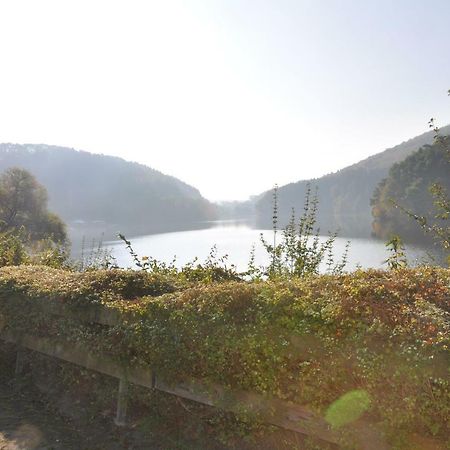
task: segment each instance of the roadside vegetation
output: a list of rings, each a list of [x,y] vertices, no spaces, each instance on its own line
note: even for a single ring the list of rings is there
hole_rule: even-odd
[[[328,419],[330,424],[342,433],[343,442],[348,443],[355,423],[373,429],[379,439],[387,441],[392,448],[411,448],[417,435],[443,442],[447,439],[449,396],[448,372],[450,339],[449,330],[450,273],[447,269],[429,268],[360,271],[341,275],[316,275],[293,279],[276,279],[265,281],[192,281],[174,276],[139,271],[103,270],[81,273],[38,266],[4,267],[0,272],[1,326],[3,332],[23,333],[81,344],[93,351],[110,356],[122,364],[154,368],[164,379],[174,383],[193,378],[209,383],[218,383],[232,389],[244,389],[305,405],[313,411]],[[50,319],[35,300],[44,298],[49,302],[61,302],[76,311],[96,304],[117,311],[123,318],[122,324],[112,327],[84,324],[66,319]],[[331,405],[349,393],[357,399],[348,407],[334,413]]]

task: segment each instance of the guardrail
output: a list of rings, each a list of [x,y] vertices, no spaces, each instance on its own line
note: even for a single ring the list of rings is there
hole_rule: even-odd
[[[26,334],[19,335],[10,331],[0,331],[0,338],[17,346],[16,373],[21,373],[23,364],[23,347],[53,357],[117,378],[119,382],[115,423],[119,426],[125,425],[126,420],[128,384],[131,383],[152,389],[158,390],[200,403],[236,413],[245,411],[256,415],[263,422],[296,432],[316,437],[332,443],[337,443],[337,435],[323,419],[304,407],[274,398],[269,398],[257,393],[231,389],[215,384],[206,384],[199,380],[193,379],[174,385],[161,378],[155,370],[132,366],[124,367],[105,355],[94,354],[87,348],[77,343],[63,342],[53,338],[44,338]],[[137,319],[131,315],[123,314],[100,305],[91,305],[75,311],[60,302],[43,299],[33,299],[34,304],[45,314],[64,317],[86,323],[94,323],[110,326],[118,325],[126,319],[128,323]],[[13,297],[8,301],[14,301]]]

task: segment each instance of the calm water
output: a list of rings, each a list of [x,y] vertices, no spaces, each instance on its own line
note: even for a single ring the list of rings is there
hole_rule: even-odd
[[[133,249],[140,256],[151,256],[161,261],[170,262],[176,257],[176,265],[179,266],[191,261],[197,256],[201,262],[207,258],[213,246],[217,247],[218,256],[228,255],[228,263],[236,265],[239,270],[246,270],[252,245],[255,245],[255,258],[258,265],[267,264],[268,258],[260,242],[261,232],[270,243],[273,235],[271,230],[261,230],[253,229],[244,224],[218,222],[214,227],[206,229],[158,234],[136,237],[131,239]],[[347,270],[353,269],[360,265],[365,268],[371,267],[378,268],[383,266],[388,254],[383,242],[369,239],[354,238],[350,239],[351,243],[348,260]],[[122,241],[105,242],[104,247],[109,249],[121,267],[133,267],[132,260]],[[425,250],[418,248],[409,247],[407,253],[411,262],[419,260],[425,256]],[[345,238],[337,238],[335,244],[335,255],[341,256],[347,242]]]

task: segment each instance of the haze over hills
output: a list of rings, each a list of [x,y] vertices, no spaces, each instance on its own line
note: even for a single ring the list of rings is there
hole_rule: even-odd
[[[119,230],[127,235],[136,235],[206,227],[206,222],[219,218],[226,219],[254,219],[257,227],[270,228],[272,224],[272,191],[267,191],[246,202],[227,202],[215,205],[203,198],[197,189],[177,179],[146,166],[116,157],[89,153],[68,148],[39,144],[0,144],[0,172],[15,165],[29,171],[47,188],[49,196],[49,208],[60,216],[69,225],[72,236],[76,235],[99,236],[103,231],[106,238],[113,238]],[[342,236],[370,237],[372,219],[370,201],[379,182],[387,176],[392,165],[403,160],[423,146],[432,143],[434,134],[430,131],[334,173],[316,179],[300,181],[279,187],[279,225],[283,227],[290,217],[292,207],[301,212],[308,183],[318,187],[319,197],[318,222],[323,232],[338,230]],[[441,129],[442,134],[450,134],[450,125]]]
[[[92,234],[87,230],[105,231],[107,237],[113,237],[119,230],[127,235],[196,228],[202,222],[215,219],[215,207],[202,196],[197,189],[173,177],[164,174],[146,166],[116,157],[94,154],[69,148],[38,144],[0,144],[0,172],[12,166],[21,167],[29,171],[46,187],[49,197],[49,208],[57,214],[74,229],[82,233]]]
[[[429,131],[341,170],[316,179],[306,180],[288,184],[280,187],[278,193],[279,222],[281,226],[285,225],[290,218],[292,206],[297,211],[301,211],[303,207],[304,197],[309,182],[313,188],[317,186],[319,201],[318,223],[324,233],[330,231],[339,230],[340,234],[345,236],[362,237],[370,237],[372,219],[370,201],[379,182],[388,175],[389,170],[393,164],[401,161],[424,145],[433,143],[434,131]],[[272,213],[272,191],[266,191],[255,204],[256,222],[259,227],[267,228],[271,227]],[[443,135],[450,134],[450,125],[440,129]]]

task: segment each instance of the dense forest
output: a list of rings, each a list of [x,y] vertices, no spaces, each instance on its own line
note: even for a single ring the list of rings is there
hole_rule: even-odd
[[[93,154],[62,147],[28,144],[24,145],[12,144],[0,144],[0,172],[12,167],[21,167],[32,173],[46,188],[48,192],[49,208],[57,214],[73,229],[81,229],[81,232],[89,234],[88,229],[96,228],[112,236],[119,231],[129,234],[138,234],[194,228],[201,223],[215,218],[215,207],[200,195],[198,190],[177,179],[140,164],[126,161],[117,157]]]
[[[323,232],[340,230],[341,235],[366,237],[370,236],[372,219],[370,200],[378,183],[387,176],[392,165],[403,160],[422,146],[433,143],[434,134],[430,131],[370,157],[335,173],[329,174],[317,179],[300,181],[280,187],[278,191],[278,203],[280,224],[284,225],[288,223],[292,206],[299,212],[303,207],[303,201],[308,184],[318,187],[319,204],[318,222]],[[272,192],[268,191],[256,202],[255,206],[258,226],[271,228]],[[443,134],[450,134],[450,125],[440,129]]]
[[[450,163],[448,149],[438,142],[423,147],[408,157],[403,161],[392,166],[387,177],[378,184],[371,201],[373,218],[373,234],[378,238],[386,239],[395,234],[401,235],[402,239],[409,241],[419,241],[424,239],[424,234],[418,225],[405,211],[421,216],[432,218],[436,213],[433,209],[434,198],[430,189],[433,184],[438,183],[445,191],[450,192]]]

